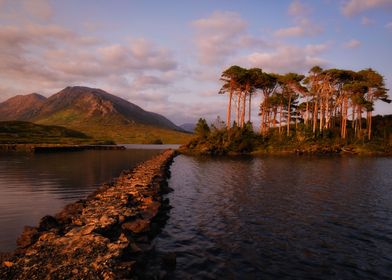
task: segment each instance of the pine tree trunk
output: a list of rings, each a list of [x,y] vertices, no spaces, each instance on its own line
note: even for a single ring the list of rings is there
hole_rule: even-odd
[[[329,95],[327,95],[326,98],[325,115],[325,128],[328,129],[330,124],[330,116],[329,99]]]
[[[241,127],[244,127],[245,120],[246,108],[246,92],[243,92],[242,101],[241,118]]]
[[[289,96],[288,105],[288,109],[287,124],[287,136],[290,136],[290,130],[291,114],[291,93]]]
[[[251,122],[251,96],[253,95],[249,94],[249,101],[248,116],[248,121]]]
[[[228,105],[227,110],[227,115],[226,124],[228,130],[231,126],[231,111],[232,97],[233,93],[232,89],[230,89]]]
[[[273,113],[273,127],[276,128],[276,123],[277,111],[277,107],[274,106]]]
[[[309,106],[308,97],[306,97],[306,107],[305,122],[305,127],[309,126],[308,125],[309,111]]]
[[[368,120],[368,140],[371,140],[372,126],[372,113],[370,110],[367,114]]]
[[[279,135],[281,135],[282,125],[282,109],[283,105],[281,103],[279,111]]]
[[[313,133],[315,137],[316,134],[317,125],[318,119],[318,100],[315,100],[314,104],[313,121]]]
[[[320,98],[320,116],[319,131],[322,132],[323,128],[324,111],[323,102],[323,98]]]
[[[237,100],[236,121],[238,126],[240,126],[240,114],[241,98],[241,92],[239,92],[237,96]]]

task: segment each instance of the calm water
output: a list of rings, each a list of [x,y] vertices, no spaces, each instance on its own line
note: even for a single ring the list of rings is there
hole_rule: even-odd
[[[35,154],[0,154],[0,251],[6,251],[14,249],[16,245],[15,241],[22,231],[25,225],[37,225],[40,219],[45,215],[58,213],[64,205],[85,197],[94,191],[101,183],[106,182],[119,175],[122,170],[131,168],[139,163],[149,159],[161,151],[156,150],[94,151],[88,151],[61,153]],[[161,145],[164,149],[166,146]]]
[[[337,157],[317,158],[307,157],[220,159],[201,159],[184,156],[178,156],[171,169],[172,177],[169,183],[176,190],[168,195],[173,207],[167,225],[155,241],[158,253],[177,252],[177,268],[170,277],[174,279],[392,279],[392,158],[344,158]]]

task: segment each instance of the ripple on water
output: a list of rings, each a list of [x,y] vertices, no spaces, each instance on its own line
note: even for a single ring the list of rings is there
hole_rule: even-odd
[[[175,159],[169,184],[175,191],[168,195],[173,208],[166,226],[155,242],[158,252],[177,252],[177,267],[171,276],[176,279],[278,279],[282,278],[301,279],[391,279],[392,231],[392,158],[348,158],[332,157],[320,158],[312,157],[211,159],[180,156]]]

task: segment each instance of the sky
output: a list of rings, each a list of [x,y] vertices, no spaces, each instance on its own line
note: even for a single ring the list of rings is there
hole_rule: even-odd
[[[392,89],[392,0],[283,0],[277,1],[239,0],[110,0],[66,0],[0,0],[0,102],[18,94],[28,94],[34,92],[49,96],[68,86],[80,85],[99,88],[119,96],[148,110],[162,114],[178,125],[189,122],[194,123],[201,116],[212,122],[218,115],[224,120],[227,101],[227,96],[218,94],[221,84],[219,80],[222,71],[234,64],[244,67],[260,67],[263,71],[280,73],[295,72],[306,74],[312,66],[318,65],[325,69],[332,68],[359,70],[371,67],[384,76],[387,88]],[[375,114],[392,114],[392,105],[379,102],[375,108]],[[252,119],[257,124],[259,96],[253,100]]]

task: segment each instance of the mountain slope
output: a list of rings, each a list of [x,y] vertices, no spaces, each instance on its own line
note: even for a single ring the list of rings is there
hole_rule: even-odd
[[[4,102],[0,103],[0,120],[4,121],[13,120],[19,120],[23,121],[28,120],[35,116],[36,112],[46,101],[46,97],[43,96],[36,93],[25,95],[18,95],[13,97],[9,99]]]
[[[180,127],[184,130],[191,133],[195,133],[194,132],[196,125],[195,123],[183,123],[185,124],[181,124]]]
[[[38,110],[33,118],[35,122],[60,125],[72,125],[85,123],[106,124],[104,125],[137,124],[148,125],[166,129],[178,130],[181,131],[181,129],[166,118],[158,114],[146,111],[136,105],[102,90],[93,88],[74,86],[76,87],[68,87],[47,99],[44,105]]]
[[[186,143],[192,136],[163,116],[158,114],[146,111],[136,105],[116,96],[99,89],[76,86],[74,87],[68,87],[48,98],[35,94],[24,96],[18,96],[10,99],[0,104],[0,120],[17,120],[30,121],[38,124],[62,126],[85,133],[98,141],[114,141],[118,143],[153,143],[157,142],[170,143]]]

